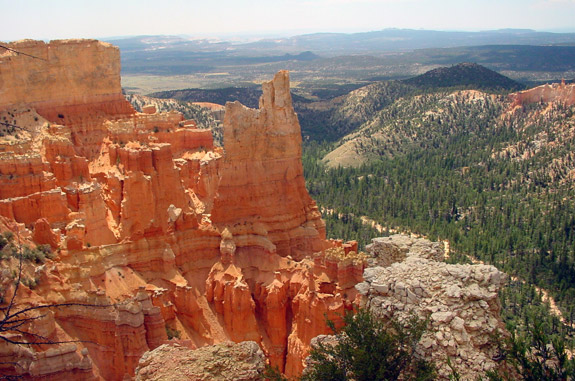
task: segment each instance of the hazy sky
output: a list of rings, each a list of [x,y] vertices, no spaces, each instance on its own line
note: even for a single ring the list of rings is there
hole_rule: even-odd
[[[152,34],[183,34],[195,36],[222,36],[254,34],[285,35],[327,31],[350,32],[379,30],[387,28],[402,28],[448,30],[480,30],[506,28],[525,28],[556,31],[575,31],[575,0],[249,0],[200,0],[152,0],[0,0],[1,19],[0,24],[0,42],[26,38],[42,39],[71,38],[99,38],[113,36]]]

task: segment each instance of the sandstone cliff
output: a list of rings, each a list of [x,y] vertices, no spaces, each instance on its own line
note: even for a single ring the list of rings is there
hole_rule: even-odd
[[[35,281],[21,286],[16,297],[18,309],[53,303],[79,303],[85,306],[56,307],[24,328],[54,341],[81,340],[73,345],[33,345],[28,349],[0,342],[0,360],[9,359],[10,364],[2,364],[1,372],[48,379],[95,379],[118,380],[132,376],[142,354],[176,337],[191,348],[227,341],[256,341],[272,363],[292,376],[301,372],[311,338],[328,331],[323,315],[334,318],[352,307],[358,292],[352,287],[362,279],[364,260],[347,246],[325,240],[324,225],[315,204],[306,191],[302,172],[300,127],[291,104],[288,72],[279,72],[271,82],[265,83],[259,111],[235,103],[227,105],[224,126],[224,148],[214,147],[210,130],[201,130],[177,112],[157,113],[154,107],[144,107],[138,114],[121,95],[118,48],[93,40],[54,41],[48,44],[26,40],[9,45],[38,59],[5,51],[0,57],[0,120],[7,124],[0,141],[0,228],[17,233],[13,246],[47,244],[52,248],[52,259],[24,263],[24,277]],[[1,260],[4,303],[11,299],[17,262],[14,258]],[[20,332],[17,339],[31,342],[34,338]]]
[[[548,84],[511,94],[509,97],[512,102],[512,106],[517,106],[525,104],[541,102],[544,103],[552,102],[559,103],[570,106],[575,104],[575,85],[571,84],[566,85],[564,81],[560,84],[555,83],[553,84]]]
[[[118,48],[106,43],[95,40],[60,40],[47,43],[31,40],[22,40],[8,45],[13,49],[31,56],[23,55],[3,49],[0,58],[0,75],[2,86],[0,90],[0,110],[14,105],[25,104],[43,107],[48,104],[61,105],[85,104],[112,99],[121,99],[121,83],[118,74],[120,70],[120,54]]]

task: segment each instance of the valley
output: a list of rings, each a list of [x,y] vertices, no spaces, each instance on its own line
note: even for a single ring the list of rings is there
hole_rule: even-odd
[[[304,166],[307,188],[324,211],[328,236],[358,240],[361,246],[382,233],[364,222],[366,218],[389,232],[395,229],[422,234],[434,240],[448,240],[453,252],[450,261],[465,263],[467,254],[492,264],[523,281],[512,280],[501,294],[505,317],[509,323],[523,330],[533,321],[545,322],[545,331],[552,336],[564,338],[573,345],[575,274],[573,247],[573,172],[574,90],[568,81],[521,92],[526,87],[481,66],[464,64],[433,71],[408,80],[377,82],[318,100],[298,96],[298,90],[292,90],[304,138]],[[214,100],[213,95],[196,90],[158,93],[154,96]],[[556,299],[565,321],[564,325],[549,309],[541,289],[547,290]],[[235,89],[235,96],[249,104],[258,94]],[[229,94],[229,91],[209,90],[214,94]]]
[[[255,87],[279,70],[290,70],[294,93],[307,98],[322,94],[345,94],[339,90],[362,86],[378,81],[411,78],[438,67],[455,65],[464,62],[475,62],[529,86],[575,77],[575,33],[543,33],[530,30],[497,30],[481,32],[444,32],[402,29],[388,29],[376,32],[344,34],[331,33],[302,35],[276,39],[266,39],[255,41],[228,41],[220,39],[190,39],[180,36],[140,36],[107,40],[120,47],[122,54],[122,86],[129,92],[146,95],[155,92],[179,89],[217,89],[231,87]]]

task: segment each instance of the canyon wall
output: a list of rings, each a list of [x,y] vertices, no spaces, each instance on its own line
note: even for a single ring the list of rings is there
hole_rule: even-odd
[[[545,103],[552,102],[557,103],[561,103],[567,106],[575,105],[575,84],[566,84],[563,80],[561,84],[553,83],[555,84],[546,84],[530,89],[511,94],[508,96],[512,102],[512,107],[532,103],[536,103],[540,102]]]
[[[22,54],[3,49],[0,58],[0,110],[16,105],[28,104],[35,108],[50,105],[84,105],[101,101],[122,99],[120,75],[120,53],[118,48],[106,43],[95,40],[59,40],[48,43],[31,40],[21,40],[7,46]]]
[[[303,177],[299,123],[291,104],[288,72],[279,72],[272,81],[264,84],[259,110],[248,109],[238,103],[227,104],[224,125],[224,148],[214,147],[210,131],[195,129],[195,124],[176,112],[158,113],[151,106],[138,113],[122,97],[118,48],[93,40],[70,40],[47,43],[28,40],[7,45],[33,57],[4,50],[0,58],[0,121],[4,122],[0,139],[0,229],[14,233],[13,241],[2,249],[5,257],[0,263],[4,305],[12,299],[19,261],[9,251],[21,250],[37,254],[37,260],[25,260],[14,311],[42,305],[61,305],[29,312],[32,319],[22,332],[11,332],[12,341],[32,342],[40,337],[65,344],[21,346],[0,342],[0,373],[46,379],[95,379],[118,380],[133,376],[141,355],[171,340],[193,349],[230,340],[257,342],[271,363],[290,375],[299,375],[312,338],[328,331],[325,315],[340,323],[340,314],[353,308],[358,293],[353,286],[361,280],[365,261],[354,246],[325,240],[325,227],[315,204],[306,191]],[[46,260],[40,257],[35,245],[47,245],[52,249]]]

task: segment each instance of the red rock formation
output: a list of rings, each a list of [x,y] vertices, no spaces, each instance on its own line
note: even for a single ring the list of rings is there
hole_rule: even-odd
[[[39,218],[34,225],[33,240],[38,244],[48,244],[52,249],[56,249],[59,245],[60,241],[59,235],[54,232],[51,228],[48,220],[44,218]]]
[[[548,84],[515,93],[509,95],[513,105],[512,107],[519,106],[525,104],[541,102],[551,102],[562,103],[568,106],[575,105],[575,85],[571,84],[567,85],[563,82],[560,84]]]
[[[123,99],[121,91],[119,49],[109,44],[95,40],[58,40],[47,44],[41,41],[23,40],[8,45],[12,49],[35,57],[35,58],[6,50],[0,56],[0,75],[3,85],[0,91],[0,111],[14,105],[30,105],[42,114],[47,114],[49,120],[65,119],[67,115],[84,115],[95,110],[105,111],[110,114],[134,113],[128,103]],[[65,116],[59,119],[58,114]]]
[[[237,102],[227,104],[224,123],[224,145],[226,152],[222,170],[220,183],[212,214],[212,221],[218,226],[230,226],[233,233],[234,225],[241,223],[257,223],[263,229],[279,255],[284,256],[290,255],[297,260],[312,252],[319,251],[325,248],[325,226],[315,203],[309,196],[306,189],[301,161],[301,135],[299,123],[292,106],[289,88],[289,77],[287,72],[279,72],[272,82],[264,83],[259,110],[249,109]]]
[[[16,121],[24,130],[0,140],[0,229],[17,231],[19,238],[54,247],[54,259],[39,267],[26,263],[24,276],[38,280],[35,290],[21,286],[17,300],[38,304],[73,303],[95,305],[56,308],[44,319],[51,328],[42,331],[55,340],[84,340],[73,350],[67,347],[33,347],[28,353],[15,346],[0,343],[0,356],[21,360],[28,365],[17,371],[33,377],[119,380],[132,375],[141,355],[167,341],[167,331],[186,345],[199,347],[228,340],[258,342],[272,363],[292,376],[299,373],[312,336],[328,332],[323,313],[333,318],[351,307],[356,295],[353,284],[361,280],[362,258],[354,257],[357,245],[325,241],[325,226],[315,204],[306,191],[302,170],[300,126],[291,104],[288,72],[279,72],[271,82],[265,83],[259,110],[248,109],[238,103],[228,104],[224,126],[225,150],[214,147],[210,131],[201,130],[177,112],[157,113],[151,107],[138,114],[121,97],[118,48],[92,40],[44,42],[25,41],[12,44],[13,48],[46,61],[6,52],[0,56],[0,114],[18,116]],[[15,260],[0,261],[0,270],[10,274],[17,268]],[[312,260],[312,254],[340,245],[335,257],[327,250]],[[1,284],[8,295],[15,289],[8,279]],[[57,365],[61,361],[76,365],[63,368]]]

